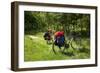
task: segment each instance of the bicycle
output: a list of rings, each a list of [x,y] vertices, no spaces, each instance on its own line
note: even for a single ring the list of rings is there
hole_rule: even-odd
[[[59,49],[61,53],[65,53],[65,50],[72,48],[73,50],[77,50],[83,47],[81,45],[80,41],[79,41],[80,39],[78,37],[76,38],[76,37],[71,37],[70,35],[69,38],[67,40],[65,40],[61,47],[60,47],[56,45],[55,45],[55,41],[54,40],[52,45],[52,50],[53,50],[53,52],[56,54],[58,53]],[[55,48],[57,46],[58,48]],[[60,48],[58,49],[58,48]]]

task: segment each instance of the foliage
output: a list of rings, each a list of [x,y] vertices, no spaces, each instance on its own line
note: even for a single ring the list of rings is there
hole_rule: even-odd
[[[89,14],[85,14],[71,13],[57,13],[53,12],[55,13],[51,12],[53,13],[49,12],[37,12],[25,11],[25,33],[32,31],[32,33],[40,32],[44,32],[45,31],[49,28],[51,28],[53,30],[57,31],[62,27],[63,27],[65,32],[66,32],[66,35],[68,35],[68,33],[73,32],[80,32],[78,33],[86,31],[88,33],[83,36],[88,35],[89,35],[90,29],[90,16]]]

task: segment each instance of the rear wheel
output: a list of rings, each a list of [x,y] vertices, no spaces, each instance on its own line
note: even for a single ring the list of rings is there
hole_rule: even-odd
[[[53,52],[56,54],[60,52],[64,53],[62,52],[66,51],[64,50],[69,47],[69,44],[65,44],[64,42],[64,45],[60,47],[57,45],[54,44],[56,43],[53,43],[52,48]]]

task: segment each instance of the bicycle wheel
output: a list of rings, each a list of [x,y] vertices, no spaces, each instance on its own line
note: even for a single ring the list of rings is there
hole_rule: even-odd
[[[53,52],[56,54],[60,52],[61,52],[61,50],[62,48],[57,45],[58,44],[53,43],[52,48]]]
[[[52,49],[55,54],[56,54],[55,45],[55,43],[52,44]]]
[[[72,41],[70,43],[71,47],[76,50],[80,49],[81,47],[82,49],[81,41],[78,39],[72,39]]]
[[[67,47],[68,49],[69,45],[64,43],[63,45],[59,47],[58,45],[55,45],[55,43],[53,43],[52,48],[53,52],[56,54],[60,52],[61,53],[63,53],[66,49]]]

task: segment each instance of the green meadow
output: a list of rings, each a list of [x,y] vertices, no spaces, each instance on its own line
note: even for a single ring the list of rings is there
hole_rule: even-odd
[[[82,41],[84,45],[86,48],[80,49],[73,49],[72,47],[66,48],[65,53],[67,54],[62,54],[57,46],[55,46],[55,48],[57,52],[57,54],[54,53],[52,49],[52,42],[51,44],[47,44],[43,37],[43,33],[40,33],[36,35],[25,35],[25,48],[24,53],[25,51],[24,56],[24,60],[27,61],[39,61],[54,60],[59,60],[74,59],[85,59],[90,58],[90,50],[88,44],[89,46],[88,42],[90,41],[85,40],[87,41],[84,40]]]

